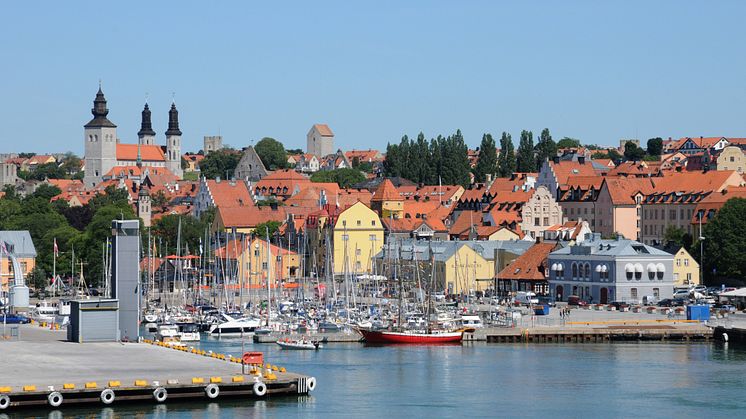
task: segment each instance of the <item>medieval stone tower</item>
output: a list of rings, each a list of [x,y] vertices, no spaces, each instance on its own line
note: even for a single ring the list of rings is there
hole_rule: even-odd
[[[107,119],[108,112],[107,103],[100,85],[92,109],[93,119],[84,126],[85,160],[85,166],[84,185],[87,187],[93,187],[102,180],[102,176],[111,170],[116,164],[116,146],[117,142],[116,125]]]
[[[183,176],[183,170],[181,167],[181,137],[182,133],[179,128],[178,115],[178,111],[176,108],[175,103],[172,102],[171,108],[169,112],[169,118],[168,129],[165,133],[166,137],[166,167],[175,175],[181,179]]]
[[[151,205],[151,199],[147,190],[141,185],[139,189],[137,204],[137,208],[138,216],[142,220],[145,227],[150,227],[151,225],[152,210]]]

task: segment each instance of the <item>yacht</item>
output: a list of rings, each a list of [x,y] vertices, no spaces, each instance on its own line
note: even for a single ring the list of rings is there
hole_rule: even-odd
[[[222,314],[223,321],[212,325],[209,330],[209,334],[215,336],[238,336],[244,334],[253,334],[256,329],[260,326],[260,320],[250,317],[238,318],[234,318],[226,314]]]
[[[194,323],[181,323],[177,325],[178,327],[178,334],[181,342],[190,341],[199,341],[200,339],[199,325]]]

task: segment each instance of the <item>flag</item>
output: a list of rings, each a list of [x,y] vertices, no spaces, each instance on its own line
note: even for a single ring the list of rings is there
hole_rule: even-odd
[[[7,249],[6,244],[4,241],[0,241],[0,252],[7,255],[8,254],[8,250]]]
[[[59,253],[58,246],[56,240],[56,238],[54,238],[54,244],[53,246],[54,256],[57,257]]]

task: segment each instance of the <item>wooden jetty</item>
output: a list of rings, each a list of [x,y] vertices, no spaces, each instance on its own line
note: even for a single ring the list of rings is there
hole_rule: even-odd
[[[0,412],[24,407],[46,405],[59,410],[67,406],[91,403],[107,405],[133,401],[161,403],[175,399],[202,399],[206,401],[224,398],[243,398],[250,399],[289,395],[307,394],[316,387],[316,378],[286,371],[283,367],[271,364],[262,358],[261,364],[244,365],[239,353],[233,355],[200,351],[196,349],[169,347],[157,342],[129,343],[108,342],[80,344],[51,339],[37,341],[7,341],[0,343],[0,349],[6,362],[0,372]],[[61,337],[65,334],[56,333],[51,336]]]

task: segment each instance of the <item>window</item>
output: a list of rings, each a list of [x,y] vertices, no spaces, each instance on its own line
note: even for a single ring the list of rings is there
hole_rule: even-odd
[[[689,266],[689,261],[688,259],[684,259],[684,266]]]
[[[575,278],[578,276],[578,268],[577,264],[573,263],[572,266],[572,277]]]
[[[262,268],[263,270],[267,270],[268,268],[268,263],[266,262],[262,262]]]
[[[355,254],[357,255],[355,256],[360,256],[361,254],[361,249],[357,248]]]
[[[374,220],[372,220],[371,225],[374,226],[376,225],[376,221]]]
[[[681,266],[681,259],[679,258],[676,259],[676,264],[677,266]]]
[[[358,261],[356,263],[356,269],[359,270],[361,269],[361,263],[362,262]]]
[[[539,226],[540,224],[540,219],[539,217],[535,217],[534,220],[534,224],[535,226]]]
[[[687,283],[691,283],[692,281],[692,273],[687,273],[686,276]]]
[[[642,276],[642,272],[637,272],[639,271],[635,270],[635,278],[636,280],[640,280]]]
[[[648,274],[649,280],[654,280],[655,278],[655,272],[653,271],[648,271]]]
[[[630,292],[631,294],[631,298],[635,300],[638,298],[638,292],[637,288],[631,288]]]
[[[260,254],[258,249],[257,248],[254,252],[254,256],[256,257],[260,256],[258,255]]]
[[[660,296],[660,289],[658,288],[653,288],[653,295],[657,300]]]
[[[342,223],[343,226],[346,226],[346,220],[343,220]]]
[[[591,275],[591,267],[589,263],[586,263],[585,268],[585,277],[586,279],[590,279]]]
[[[674,282],[677,282],[679,279],[679,275],[678,273],[674,273]]]
[[[584,266],[585,265],[581,264],[579,266],[579,272],[578,277],[582,279],[584,276]]]
[[[544,217],[544,224],[542,225],[547,226],[549,225],[549,217]]]

